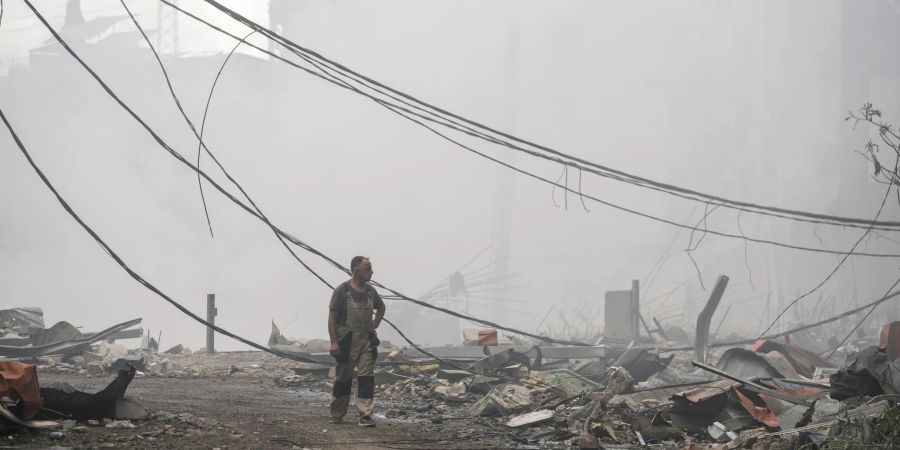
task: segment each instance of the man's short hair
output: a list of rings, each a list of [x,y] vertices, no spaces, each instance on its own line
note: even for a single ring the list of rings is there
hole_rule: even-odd
[[[350,269],[351,267],[351,272],[355,272],[356,268],[365,260],[369,258],[362,256],[356,256],[351,260]]]

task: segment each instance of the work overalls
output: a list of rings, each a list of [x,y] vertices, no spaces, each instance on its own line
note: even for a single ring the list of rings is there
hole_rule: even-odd
[[[374,365],[379,341],[373,328],[373,316],[374,304],[371,287],[367,286],[366,302],[357,302],[353,300],[350,283],[346,282],[344,286],[347,316],[346,325],[338,325],[337,336],[340,352],[336,358],[337,362],[333,392],[334,397],[330,409],[331,417],[342,418],[346,413],[349,407],[354,367],[357,372],[357,407],[360,417],[371,416],[373,410],[374,384]]]

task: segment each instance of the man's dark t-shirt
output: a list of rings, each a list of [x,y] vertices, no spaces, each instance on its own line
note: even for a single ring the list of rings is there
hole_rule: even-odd
[[[333,293],[330,303],[329,310],[337,313],[337,325],[346,326],[347,320],[346,295],[346,290],[350,290],[354,302],[363,303],[367,302],[367,293],[360,293],[351,287],[349,282],[345,282],[338,286]],[[374,287],[367,284],[366,287],[372,295],[374,309],[378,309],[384,307],[384,302]]]

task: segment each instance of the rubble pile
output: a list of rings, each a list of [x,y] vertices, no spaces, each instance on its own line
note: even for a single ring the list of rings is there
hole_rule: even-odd
[[[499,347],[484,347],[485,356],[474,360],[463,358],[463,348],[446,347],[441,361],[416,356],[414,351],[392,351],[379,363],[379,377],[391,375],[404,378],[380,386],[382,400],[390,400],[393,406],[385,414],[385,418],[442,424],[449,418],[463,417],[484,427],[508,434],[510,447],[539,448],[686,448],[699,449],[818,448],[834,442],[863,443],[869,448],[892,448],[899,443],[900,358],[891,359],[889,345],[871,347],[849,355],[847,363],[837,368],[816,353],[796,345],[762,339],[745,348],[737,346],[709,353],[715,366],[695,361],[693,354],[683,351],[662,355],[653,347],[604,347],[605,356],[594,358],[546,358],[547,353],[557,355],[574,350],[563,347],[538,347],[522,350]]]
[[[852,350],[846,346],[842,364],[823,356],[823,350],[783,340],[762,339],[748,344],[714,348],[666,350],[665,344],[604,339],[593,345],[549,345],[496,338],[496,332],[468,333],[494,345],[398,348],[389,346],[378,353],[375,375],[378,419],[415,425],[421,431],[462,439],[490,438],[507,448],[666,448],[717,449],[828,448],[842,443],[889,449],[900,444],[900,322],[886,325],[878,345]],[[151,411],[141,400],[125,394],[135,378],[173,378],[244,379],[244,386],[262,383],[299,397],[328,399],[333,385],[334,370],[324,365],[304,364],[257,352],[208,353],[203,349],[194,351],[178,345],[160,353],[158,344],[141,330],[139,334],[118,325],[99,333],[83,334],[58,324],[45,330],[39,310],[21,308],[0,312],[5,342],[0,351],[29,355],[0,361],[0,431],[31,429],[53,441],[91,435],[90,445],[95,446],[97,433],[112,433],[110,443],[140,445],[171,439],[198,439],[226,428],[184,412]],[[330,356],[314,341],[286,340],[273,325],[273,346],[329,363]],[[38,374],[111,379],[107,386],[91,394],[64,382],[38,383]],[[143,338],[135,349],[114,342],[122,338]],[[243,436],[234,427],[228,436]]]

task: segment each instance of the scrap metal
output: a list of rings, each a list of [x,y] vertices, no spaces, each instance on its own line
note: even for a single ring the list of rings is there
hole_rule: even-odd
[[[76,348],[105,339],[115,333],[140,323],[142,319],[138,318],[115,325],[107,329],[92,335],[66,341],[36,346],[0,346],[0,356],[15,358],[44,356],[64,353],[71,349]]]
[[[711,320],[717,308],[727,286],[729,279],[726,275],[720,275],[704,308],[697,318],[695,344],[696,359],[703,363],[707,363],[709,356],[709,333]]]

